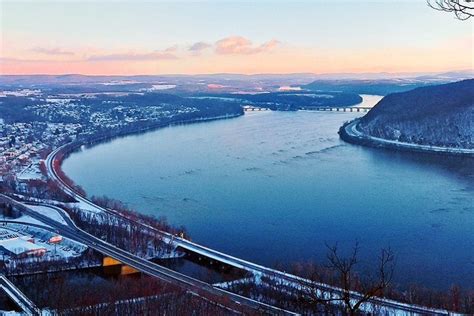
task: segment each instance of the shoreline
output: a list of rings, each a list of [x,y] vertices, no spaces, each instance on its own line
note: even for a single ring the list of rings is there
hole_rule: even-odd
[[[240,113],[238,114],[228,114],[219,116],[207,117],[202,117],[190,119],[171,120],[167,122],[161,122],[142,127],[119,131],[115,134],[96,137],[92,137],[91,139],[77,139],[69,143],[67,143],[59,147],[58,154],[63,154],[60,160],[60,166],[67,156],[78,148],[84,146],[90,147],[119,138],[124,137],[143,134],[149,132],[172,126],[193,124],[236,118],[245,115]],[[70,149],[68,151],[64,148]]]
[[[361,132],[357,129],[360,119],[359,117],[349,122],[344,123],[340,128],[338,132],[341,139],[349,143],[375,148],[379,148],[392,150],[423,153],[427,154],[444,155],[474,158],[474,149],[454,148],[407,143],[370,136]]]
[[[135,128],[128,130],[121,130],[114,134],[95,137],[90,138],[92,139],[81,138],[65,144],[53,150],[48,156],[54,153],[54,168],[56,173],[58,173],[58,177],[64,182],[71,181],[73,186],[77,185],[67,176],[62,169],[62,165],[65,159],[66,159],[73,153],[79,150],[82,146],[91,147],[114,140],[118,138],[138,135],[168,127],[173,126],[193,124],[236,118],[245,115],[245,113],[238,113],[236,114],[231,114],[209,117],[202,117],[190,119],[171,120],[167,122],[160,122],[143,127]]]

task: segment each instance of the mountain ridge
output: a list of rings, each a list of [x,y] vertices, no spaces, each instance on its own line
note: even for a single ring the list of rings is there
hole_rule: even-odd
[[[365,134],[374,137],[403,142],[424,145],[471,149],[474,148],[474,79],[468,79],[452,83],[418,88],[409,91],[390,94],[385,97],[359,121],[358,129]]]

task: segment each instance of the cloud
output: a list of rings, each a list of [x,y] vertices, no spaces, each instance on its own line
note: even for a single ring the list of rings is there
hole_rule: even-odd
[[[121,53],[115,54],[93,55],[86,59],[89,61],[148,61],[166,59],[178,59],[175,53],[177,50],[177,46],[173,46],[163,50],[156,50],[152,52],[146,53]]]
[[[268,52],[273,50],[281,43],[274,39],[264,43],[260,45],[255,46],[250,40],[241,36],[232,36],[217,41],[215,44],[215,52],[222,55],[229,54],[255,54],[264,52]]]
[[[262,51],[271,51],[278,47],[281,43],[280,41],[273,39],[260,45],[259,49]]]
[[[204,50],[210,47],[212,47],[212,45],[208,43],[204,42],[200,41],[202,42],[197,42],[191,45],[188,50],[195,53],[199,53]]]
[[[171,53],[176,53],[178,50],[178,45],[174,45],[172,46],[167,48],[162,52]]]
[[[74,55],[74,52],[68,51],[63,50],[59,48],[49,48],[38,47],[31,49],[31,51],[42,54],[49,55],[66,55],[71,56],[69,55]]]

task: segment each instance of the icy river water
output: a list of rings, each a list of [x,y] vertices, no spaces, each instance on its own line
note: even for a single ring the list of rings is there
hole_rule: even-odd
[[[106,195],[123,201],[143,213],[167,217],[172,224],[185,226],[194,241],[236,256],[266,265],[314,260],[323,264],[326,252],[325,244],[337,243],[343,252],[348,250],[359,240],[362,266],[369,266],[376,258],[381,248],[391,247],[396,255],[395,281],[403,286],[413,283],[444,289],[455,283],[474,289],[474,159],[394,152],[348,144],[339,139],[337,131],[341,123],[363,114],[355,112],[253,112],[234,119],[166,128],[144,134],[117,139],[73,154],[64,162],[63,169],[76,183],[84,187],[89,195]],[[375,102],[379,98],[366,96],[364,102]]]

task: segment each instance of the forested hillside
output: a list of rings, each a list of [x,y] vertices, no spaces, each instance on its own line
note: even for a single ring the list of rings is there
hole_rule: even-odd
[[[474,79],[470,79],[448,84],[418,88],[407,92],[390,94],[382,99],[359,123],[359,129],[368,134],[377,137],[419,144],[461,148],[474,148]]]

